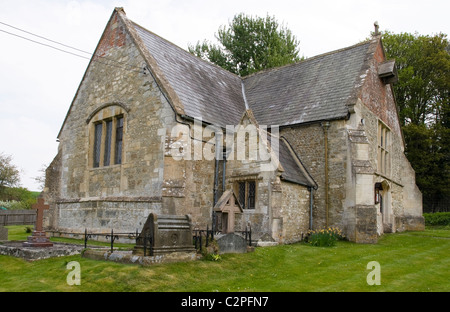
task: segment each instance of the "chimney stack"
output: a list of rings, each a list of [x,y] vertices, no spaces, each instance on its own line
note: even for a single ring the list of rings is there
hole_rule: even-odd
[[[378,20],[377,22],[376,20],[374,23],[375,31],[374,35],[376,36],[380,35],[379,28]]]

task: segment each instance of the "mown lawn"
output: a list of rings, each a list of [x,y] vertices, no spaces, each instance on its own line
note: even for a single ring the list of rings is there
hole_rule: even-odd
[[[85,259],[79,255],[28,262],[22,259],[0,255],[0,291],[26,292],[31,291],[90,291],[106,292],[111,291],[126,292],[153,291],[226,292],[230,291],[293,292],[368,292],[374,291],[397,292],[415,291],[422,292],[450,292],[450,229],[429,229],[423,232],[409,232],[383,235],[377,245],[365,245],[339,241],[335,247],[313,247],[304,243],[271,247],[256,248],[254,253],[222,255],[220,262],[202,260],[194,262],[157,265],[146,267]],[[69,261],[79,261],[81,268],[81,286],[69,286],[66,281],[69,271],[66,266]],[[366,277],[372,271],[366,267],[370,261],[377,261],[380,265],[381,285],[367,285]]]

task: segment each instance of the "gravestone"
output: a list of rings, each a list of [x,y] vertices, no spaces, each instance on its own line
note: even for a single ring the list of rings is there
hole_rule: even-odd
[[[248,242],[242,236],[234,234],[235,233],[228,233],[228,234],[221,236],[217,239],[217,241],[219,248],[219,253],[223,254],[226,253],[245,253],[249,251],[248,248]]]
[[[0,241],[7,241],[8,239],[8,229],[3,227],[3,226],[0,225]]]
[[[133,253],[136,254],[142,254],[144,249],[144,242],[146,242],[147,255],[151,251],[154,256],[170,253],[181,252],[195,253],[196,251],[193,243],[192,224],[190,216],[164,215],[158,215],[151,212],[137,240],[137,243]],[[151,241],[145,240],[146,237],[151,239]]]
[[[36,220],[35,229],[32,234],[32,236],[27,237],[27,242],[24,242],[23,245],[25,247],[49,247],[54,246],[47,237],[45,231],[43,231],[43,218],[44,210],[49,210],[49,205],[44,204],[44,198],[38,198],[38,202],[31,207],[36,210],[37,216]]]

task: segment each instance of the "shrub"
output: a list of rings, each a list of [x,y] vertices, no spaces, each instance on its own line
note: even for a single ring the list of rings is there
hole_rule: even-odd
[[[431,226],[442,225],[450,225],[450,212],[438,212],[436,213],[424,213],[423,215],[425,219],[425,225]]]
[[[308,235],[307,240],[312,246],[325,247],[330,247],[335,245],[338,240],[342,240],[345,238],[343,234],[342,235],[342,231],[337,228],[332,228],[328,228],[319,230],[313,230],[308,232]]]
[[[14,200],[10,201],[0,201],[0,206],[7,208],[9,210],[19,210],[28,209],[25,203],[21,201],[17,201]]]
[[[22,201],[10,200],[12,201],[0,201],[0,207],[4,207],[8,209],[9,210],[21,210],[32,209],[32,205],[36,203],[36,199],[34,198],[30,198]]]

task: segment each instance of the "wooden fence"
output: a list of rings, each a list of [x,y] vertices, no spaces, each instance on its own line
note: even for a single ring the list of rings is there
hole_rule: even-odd
[[[36,221],[36,210],[32,209],[34,210],[14,210],[0,211],[0,225],[4,226],[11,225],[34,225]]]

